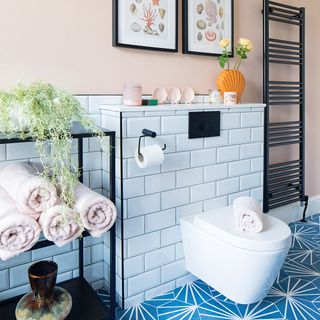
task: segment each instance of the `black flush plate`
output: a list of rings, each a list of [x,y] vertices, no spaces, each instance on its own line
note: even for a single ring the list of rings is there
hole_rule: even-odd
[[[189,139],[201,138],[210,137],[220,136],[220,111],[210,111],[208,112],[189,112]]]

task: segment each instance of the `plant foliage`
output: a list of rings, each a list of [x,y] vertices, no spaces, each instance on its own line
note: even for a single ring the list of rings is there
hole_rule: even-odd
[[[19,84],[9,91],[0,91],[0,132],[10,138],[18,136],[22,141],[28,138],[32,138],[35,142],[36,148],[39,154],[44,170],[41,174],[50,178],[59,191],[62,202],[73,209],[75,200],[74,190],[78,180],[78,170],[77,165],[72,159],[72,138],[71,133],[73,121],[77,121],[85,128],[91,131],[103,140],[103,133],[95,124],[93,120],[89,117],[77,99],[72,95],[49,84],[41,82],[35,82],[29,85]]]

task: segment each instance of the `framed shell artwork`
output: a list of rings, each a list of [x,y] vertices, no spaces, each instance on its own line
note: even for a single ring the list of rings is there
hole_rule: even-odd
[[[178,0],[113,0],[113,46],[127,47],[131,48],[152,50],[169,51],[178,52]]]
[[[230,53],[233,57],[234,47],[233,49],[234,31],[234,0],[183,0],[183,53],[214,56],[218,56],[222,54],[222,50],[219,45],[219,43],[222,39],[226,38],[231,40]]]

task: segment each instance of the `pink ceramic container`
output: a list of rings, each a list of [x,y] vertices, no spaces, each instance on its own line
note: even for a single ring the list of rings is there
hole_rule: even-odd
[[[139,84],[125,84],[123,88],[123,104],[129,106],[141,106],[142,104],[142,86]]]

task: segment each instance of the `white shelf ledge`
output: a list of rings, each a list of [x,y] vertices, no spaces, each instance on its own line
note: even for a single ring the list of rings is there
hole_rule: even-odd
[[[260,103],[251,103],[231,105],[218,104],[198,103],[193,104],[166,104],[155,106],[137,106],[115,105],[101,105],[100,108],[102,110],[106,110],[118,112],[127,112],[162,111],[168,111],[191,110],[216,110],[231,109],[254,108],[263,108],[267,105]]]

